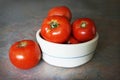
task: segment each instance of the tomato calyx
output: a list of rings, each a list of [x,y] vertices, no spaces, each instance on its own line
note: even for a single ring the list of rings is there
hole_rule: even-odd
[[[20,48],[27,46],[27,42],[23,41],[19,43],[18,46]]]
[[[51,20],[50,23],[49,23],[51,28],[57,28],[60,24],[56,21],[58,20]]]
[[[85,28],[87,26],[87,22],[82,22],[80,25],[81,28]]]

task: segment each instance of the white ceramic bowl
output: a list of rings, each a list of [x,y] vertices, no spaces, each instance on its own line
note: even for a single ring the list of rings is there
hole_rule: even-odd
[[[75,44],[60,44],[47,41],[44,39],[39,35],[40,31],[39,29],[36,34],[36,38],[41,48],[43,55],[43,57],[42,57],[44,61],[52,65],[62,67],[74,67],[79,66],[87,62],[92,58],[97,45],[98,37],[98,32],[95,37],[95,38],[89,41],[83,43]]]

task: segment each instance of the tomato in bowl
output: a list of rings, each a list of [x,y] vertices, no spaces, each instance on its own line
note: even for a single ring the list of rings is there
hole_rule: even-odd
[[[41,47],[42,52],[43,54],[42,59],[43,57],[43,60],[49,64],[56,66],[69,68],[74,67],[76,67],[86,63],[90,60],[91,60],[94,54],[95,49],[96,49],[98,38],[99,37],[97,32],[96,35],[93,39],[86,42],[75,44],[63,44],[51,42],[46,40],[40,35],[41,30],[42,29],[38,30],[36,34],[36,38],[38,42]]]

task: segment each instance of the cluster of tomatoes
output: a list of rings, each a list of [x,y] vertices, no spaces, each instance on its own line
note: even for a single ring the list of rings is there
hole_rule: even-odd
[[[69,8],[65,6],[57,6],[59,7],[54,7],[48,11],[48,14],[46,18],[44,19],[40,28],[41,28],[41,30],[40,34],[45,40],[57,43],[62,43],[75,44],[88,41],[95,37],[96,33],[96,28],[94,22],[89,18],[82,18],[76,19],[71,25],[72,14]],[[38,45],[35,41],[31,40],[23,40],[16,42],[10,47],[9,54],[10,62],[11,60],[12,64],[21,69],[29,69],[37,65],[39,62],[41,58],[41,51]]]
[[[94,22],[89,18],[79,18],[75,20],[71,23],[72,15],[72,14],[69,8],[65,6],[56,6],[58,7],[54,7],[48,11],[48,15],[47,16],[43,21],[41,26],[41,30],[40,34],[45,40],[57,43],[62,43],[75,44],[85,42],[90,40],[94,38],[96,34],[96,28]]]

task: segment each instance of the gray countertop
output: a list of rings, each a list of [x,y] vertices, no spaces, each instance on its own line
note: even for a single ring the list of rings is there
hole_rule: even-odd
[[[24,0],[26,1],[18,0],[20,1],[14,0],[15,1],[9,0],[1,0],[0,3],[0,80],[120,80],[120,50],[120,5],[119,7],[120,0],[69,0],[39,0]],[[74,68],[70,68],[70,69],[52,66],[48,64],[42,60],[37,66],[29,70],[21,70],[17,68],[16,68],[10,63],[8,55],[10,46],[15,42],[19,40],[25,39],[29,39],[36,40],[36,39],[35,35],[37,30],[39,29],[43,19],[45,18],[49,9],[53,7],[59,5],[64,5],[68,6],[71,10],[73,15],[72,17],[72,21],[80,17],[88,17],[93,19],[94,20],[97,27],[97,31],[100,35],[98,45],[96,49],[96,53],[91,61],[81,66]]]

